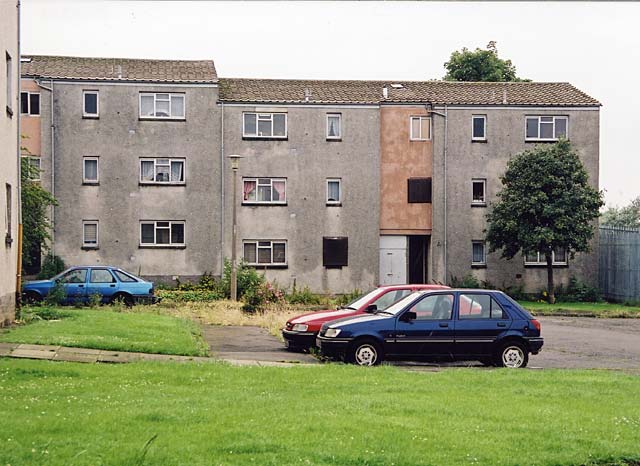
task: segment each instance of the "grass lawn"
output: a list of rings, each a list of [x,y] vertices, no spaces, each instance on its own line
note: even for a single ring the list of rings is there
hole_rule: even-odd
[[[558,315],[581,316],[612,318],[616,317],[621,318],[640,318],[640,306],[625,306],[621,304],[609,303],[605,302],[601,303],[569,302],[556,303],[552,305],[543,302],[519,301],[520,304],[535,315]]]
[[[0,417],[2,424],[0,464],[77,465],[294,465],[403,465],[426,464],[449,465],[621,464],[640,460],[640,377],[605,371],[449,370],[437,373],[400,370],[392,367],[364,368],[334,364],[314,367],[235,367],[222,364],[139,363],[122,365],[97,365],[0,359]]]
[[[98,309],[84,308],[80,309],[68,308],[36,308],[26,309],[27,316],[31,311],[54,320],[33,320],[28,324],[14,327],[0,333],[0,342],[8,342],[38,344],[46,344],[120,351],[127,351],[195,356],[206,356],[209,348],[202,337],[200,327],[190,320],[148,312],[116,312],[109,307],[102,307]]]

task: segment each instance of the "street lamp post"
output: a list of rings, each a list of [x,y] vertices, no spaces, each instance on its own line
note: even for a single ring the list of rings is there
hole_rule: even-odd
[[[235,154],[227,156],[231,161],[231,166],[233,173],[233,177],[232,216],[232,234],[231,257],[231,276],[230,291],[232,301],[237,301],[237,273],[236,254],[237,232],[237,173],[239,166],[239,159],[243,157]]]

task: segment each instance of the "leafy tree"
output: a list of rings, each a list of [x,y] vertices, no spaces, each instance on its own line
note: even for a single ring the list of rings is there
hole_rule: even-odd
[[[632,201],[630,205],[618,208],[619,207],[610,207],[603,213],[600,221],[601,225],[606,226],[628,228],[640,228],[640,196]]]
[[[599,208],[603,205],[602,194],[588,184],[588,175],[578,156],[566,139],[551,145],[539,145],[535,149],[518,154],[508,162],[505,174],[500,178],[504,186],[498,195],[499,199],[487,216],[488,224],[487,238],[492,252],[502,248],[502,257],[512,259],[518,252],[533,254],[539,252],[545,259],[547,270],[547,288],[549,303],[555,303],[552,260],[552,251],[562,248],[572,255],[576,252],[585,252],[589,250],[589,242],[594,233],[594,220],[599,216]]]
[[[516,76],[516,68],[509,59],[505,60],[498,57],[498,52],[495,41],[490,41],[485,51],[477,47],[474,52],[464,48],[460,51],[454,51],[451,55],[449,61],[444,64],[447,71],[444,79],[450,81],[477,81],[496,82],[519,81],[527,81]]]
[[[38,169],[29,163],[29,159],[25,157],[21,161],[21,184],[22,190],[21,194],[22,208],[23,234],[22,262],[24,267],[32,266],[32,251],[39,250],[42,248],[46,249],[46,241],[50,239],[51,224],[47,215],[47,209],[51,206],[57,205],[56,199],[37,182],[33,181],[33,178],[38,178]]]

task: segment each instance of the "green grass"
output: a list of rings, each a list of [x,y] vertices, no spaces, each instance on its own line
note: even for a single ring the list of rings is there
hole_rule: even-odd
[[[32,312],[48,320],[33,320],[29,323],[15,327],[0,333],[0,342],[7,342],[57,345],[119,351],[126,351],[196,356],[205,356],[209,349],[202,337],[200,327],[190,320],[146,312],[116,312],[107,307],[97,309],[49,308],[33,308],[27,311],[26,315]]]
[[[610,318],[640,318],[640,306],[626,306],[622,304],[609,303],[605,302],[601,303],[573,302],[562,302],[551,305],[543,302],[523,301],[519,301],[520,304],[535,315],[556,315],[579,316]]]
[[[223,364],[138,363],[123,365],[96,365],[0,359],[0,417],[2,424],[0,464],[77,465],[293,465],[412,465],[416,464],[553,465],[597,464],[640,460],[640,377],[611,372],[453,369],[437,373],[404,371],[393,367],[361,368],[334,364],[314,367],[234,367]]]

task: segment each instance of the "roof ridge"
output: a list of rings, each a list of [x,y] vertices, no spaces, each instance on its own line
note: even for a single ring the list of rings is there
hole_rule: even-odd
[[[421,84],[432,83],[452,85],[521,85],[544,84],[571,84],[565,81],[506,81],[502,82],[476,81],[448,81],[435,79],[423,80],[388,80],[346,79],[320,79],[298,78],[256,78],[234,77],[219,77],[220,80],[239,81],[265,81],[288,82],[329,82],[342,83],[346,82],[386,84],[388,83],[411,84]]]
[[[37,57],[42,58],[52,58],[75,59],[83,59],[106,60],[122,60],[145,61],[172,62],[214,62],[214,59],[168,59],[146,58],[136,58],[114,57],[105,57],[83,56],[59,55],[24,54],[20,54],[22,58],[33,58]]]

